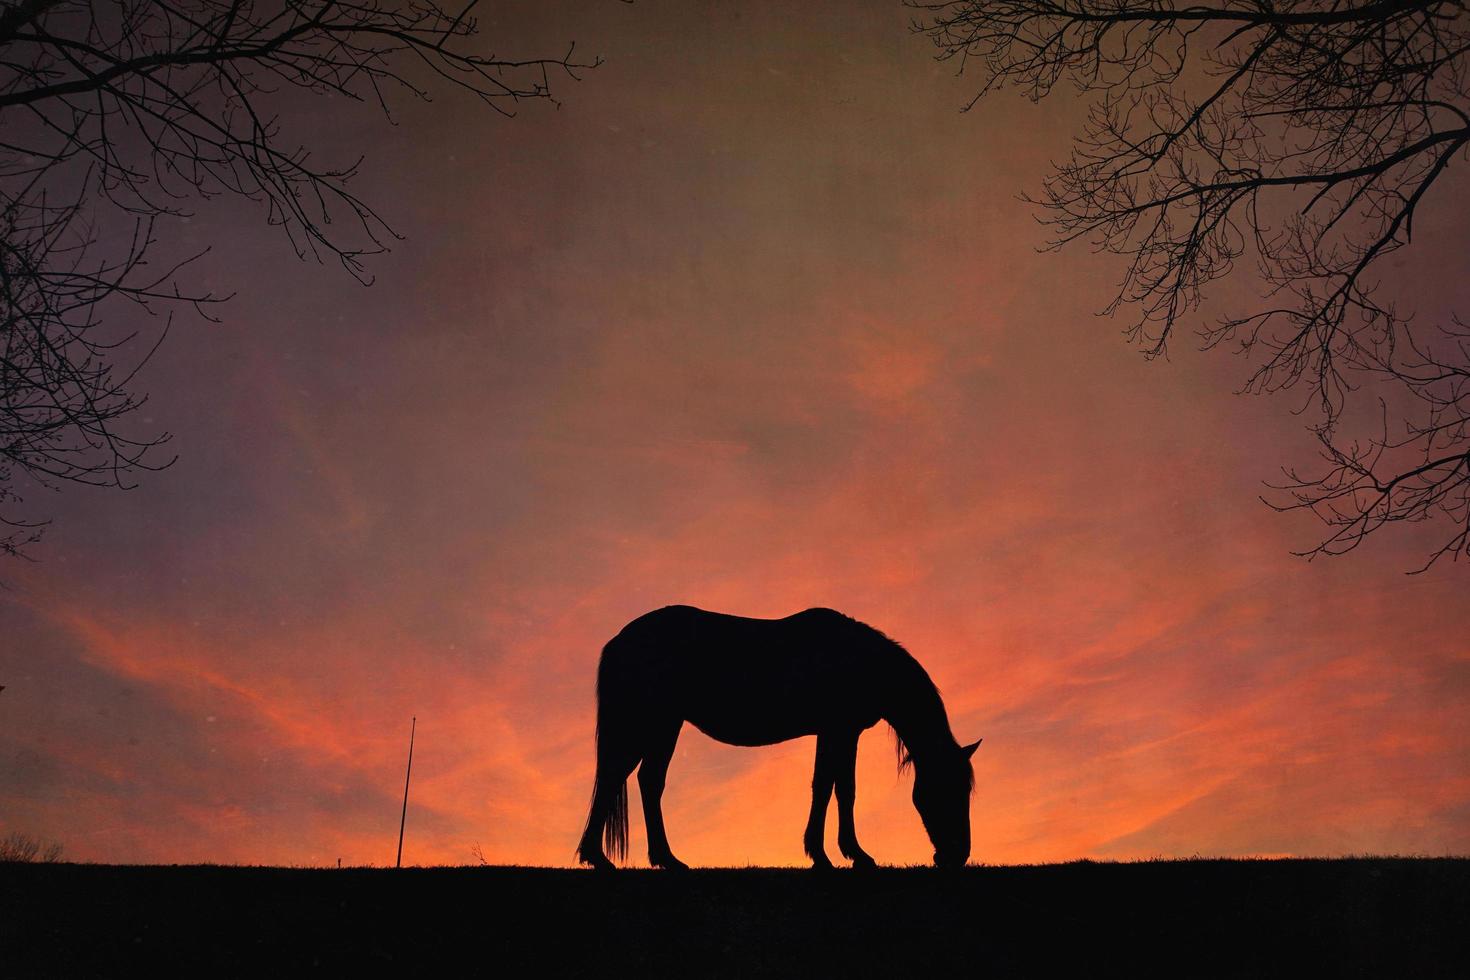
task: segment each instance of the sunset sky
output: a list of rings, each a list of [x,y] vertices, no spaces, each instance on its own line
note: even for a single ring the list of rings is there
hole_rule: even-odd
[[[1098,318],[1122,269],[1083,247],[1046,255],[1035,211],[1020,200],[1065,153],[1086,106],[1066,90],[1037,105],[1004,91],[961,113],[979,81],[939,62],[897,3],[513,3],[481,23],[497,54],[560,53],[568,40],[606,63],[508,120],[446,92],[427,105],[401,100],[393,127],[367,107],[305,102],[282,118],[325,159],[367,158],[356,186],[403,234],[365,289],[336,267],[299,261],[261,213],[240,204],[205,205],[183,234],[213,248],[198,275],[231,299],[219,325],[182,318],[140,381],[151,397],[135,423],[171,432],[178,462],[129,493],[68,489],[33,501],[56,521],[32,563],[0,563],[0,830],[62,841],[71,859],[121,862],[392,863],[411,715],[419,718],[404,863],[500,863],[572,865],[592,783],[595,666],[602,645],[636,615],[673,602],[768,618],[827,605],[883,629],[927,666],[962,741],[977,739],[972,861],[998,863],[1162,856],[1470,852],[1470,606],[1463,563],[1408,577],[1438,541],[1430,527],[1379,535],[1351,556],[1308,563],[1289,554],[1318,541],[1313,518],[1272,513],[1257,498],[1283,465],[1310,462],[1314,444],[1293,397],[1237,396],[1247,362],[1179,340],[1169,360],[1148,363],[1122,338],[1123,319]],[[757,749],[726,747],[685,726],[663,806],[674,852],[691,864],[800,864],[814,740]],[[1396,271],[1426,317],[1469,304],[1461,182],[1427,203]],[[856,827],[881,863],[928,862],[932,853],[881,725],[860,743]],[[1260,294],[1246,267],[1209,300],[1237,310]],[[633,794],[633,863],[645,864],[641,816]]]

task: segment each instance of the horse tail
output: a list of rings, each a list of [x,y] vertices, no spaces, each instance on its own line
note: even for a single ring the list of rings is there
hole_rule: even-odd
[[[611,759],[616,753],[616,745],[610,744],[620,737],[626,737],[626,730],[614,731],[615,723],[611,725],[619,697],[616,691],[609,655],[619,640],[615,638],[605,646],[600,658],[597,682],[598,712],[596,740],[600,769],[602,758]],[[626,774],[616,787],[604,832],[604,845],[616,860],[626,859],[629,833],[627,778]]]
[[[603,844],[611,856],[619,860],[625,859],[628,851],[629,825],[627,791],[627,769],[622,769],[622,779],[618,780],[621,750],[620,740],[626,739],[626,731],[613,720],[619,712],[614,703],[620,700],[609,675],[608,655],[617,639],[604,648],[598,672],[596,742],[597,772],[590,811],[583,835],[583,853],[596,847],[596,830],[593,826],[600,816],[604,821],[602,828]],[[605,814],[599,814],[598,796],[602,797]]]
[[[626,858],[628,848],[629,828],[627,782],[626,778],[616,791],[611,811],[604,829],[604,845],[613,858],[620,861]]]
[[[629,827],[627,781],[625,777],[613,792],[603,831],[604,846],[612,857],[618,860],[625,860],[628,848]],[[589,835],[595,834],[593,823],[597,816],[597,796],[606,776],[607,768],[602,760],[607,758],[607,736],[604,730],[603,718],[599,717],[596,739],[598,760],[598,777],[594,784],[593,797],[583,835],[584,846],[595,845],[595,836],[588,840]],[[603,712],[599,704],[599,716]]]

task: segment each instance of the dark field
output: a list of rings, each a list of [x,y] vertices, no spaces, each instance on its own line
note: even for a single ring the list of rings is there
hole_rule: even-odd
[[[1166,862],[828,873],[788,870],[706,870],[685,874],[489,868],[391,870],[0,865],[0,973],[8,977],[118,975],[140,967],[156,973],[265,976],[386,966],[395,974],[750,976],[1003,976],[1016,974],[1210,976],[1470,976],[1470,859],[1350,859],[1332,860]]]

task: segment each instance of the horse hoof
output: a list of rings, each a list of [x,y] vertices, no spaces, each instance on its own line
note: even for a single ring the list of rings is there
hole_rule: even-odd
[[[877,865],[874,859],[870,856],[866,854],[860,854],[852,858],[852,868],[855,870],[864,870],[875,869]]]
[[[651,861],[652,865],[667,871],[678,872],[689,871],[689,866],[673,856],[669,856],[661,860]]]
[[[616,870],[616,865],[603,854],[589,855],[579,855],[579,860],[585,865],[589,866],[593,871],[611,871]]]
[[[812,870],[820,872],[834,871],[834,867],[829,860],[824,859],[820,861],[813,861]]]

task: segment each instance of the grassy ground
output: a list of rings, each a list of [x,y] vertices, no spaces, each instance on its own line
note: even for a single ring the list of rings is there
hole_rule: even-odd
[[[923,976],[927,975],[1398,976],[1470,976],[1470,859],[1351,859],[1324,861],[1195,861],[931,870],[889,869],[866,873],[751,869],[612,873],[509,868],[368,870],[0,864],[0,973],[8,977],[122,975],[137,967],[167,974],[272,976],[384,966],[395,973],[518,976]]]

